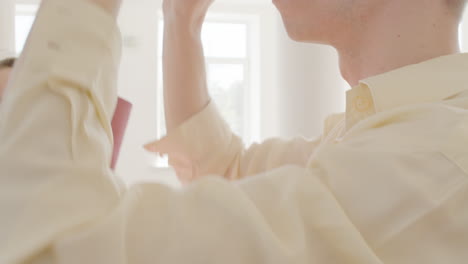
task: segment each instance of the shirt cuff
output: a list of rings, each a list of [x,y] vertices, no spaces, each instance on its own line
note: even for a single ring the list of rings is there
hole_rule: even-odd
[[[167,135],[161,139],[148,144],[144,147],[149,151],[163,155],[168,154],[170,166],[174,167],[180,180],[186,182],[193,180],[198,177],[210,174],[225,175],[229,168],[233,159],[242,145],[241,140],[233,134],[230,128],[220,115],[214,103],[210,102],[203,110],[193,116],[188,120]]]

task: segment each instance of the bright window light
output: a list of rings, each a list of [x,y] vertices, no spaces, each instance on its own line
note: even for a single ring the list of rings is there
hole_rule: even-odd
[[[20,54],[23,49],[30,31],[35,19],[35,17],[38,7],[37,5],[29,4],[17,4],[15,10],[16,8],[15,21],[15,50],[17,54]]]
[[[459,35],[461,51],[464,52],[468,52],[468,8],[467,8],[464,14],[464,16],[460,25],[459,30]]]
[[[235,133],[242,136],[246,134],[244,127],[248,124],[244,124],[244,97],[246,82],[244,74],[245,72],[245,68],[243,64],[218,64],[212,63],[207,66],[210,94],[217,105],[222,115],[228,122]]]
[[[245,58],[247,55],[247,25],[238,23],[218,23],[208,22],[204,24],[202,35],[202,39],[205,51],[205,56],[219,58]]]

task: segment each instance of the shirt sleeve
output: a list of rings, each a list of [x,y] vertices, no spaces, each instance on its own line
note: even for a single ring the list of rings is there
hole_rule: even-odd
[[[254,144],[246,149],[241,138],[233,133],[228,125],[220,115],[214,103],[210,102],[203,110],[196,114],[162,139],[147,145],[146,149],[163,155],[168,154],[170,166],[174,167],[180,180],[188,182],[206,175],[221,175],[228,179],[238,179],[253,175],[286,165],[295,165],[305,167],[308,160],[320,142],[320,139],[313,141],[300,137],[289,140],[276,138],[267,140],[259,144]]]
[[[18,263],[13,260],[27,252],[35,252],[40,250],[62,231],[89,221],[104,214],[117,203],[121,186],[109,170],[112,148],[112,135],[110,123],[117,98],[115,85],[120,51],[120,36],[114,21],[102,10],[84,1],[58,0],[48,0],[43,2],[22,55],[15,67],[1,107],[0,122],[0,263]]]

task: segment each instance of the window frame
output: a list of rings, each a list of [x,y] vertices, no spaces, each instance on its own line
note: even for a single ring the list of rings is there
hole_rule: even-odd
[[[240,23],[245,24],[247,29],[246,44],[247,47],[245,59],[221,58],[223,59],[207,57],[207,63],[236,64],[244,63],[244,81],[246,85],[244,96],[244,114],[243,119],[248,121],[247,122],[244,127],[243,136],[245,143],[250,144],[259,140],[260,132],[260,113],[261,109],[260,104],[260,85],[256,78],[261,75],[259,67],[255,67],[255,63],[259,63],[259,58],[254,55],[260,53],[259,40],[259,16],[250,14],[236,14],[232,13],[228,14],[215,11],[207,15],[206,22],[221,23]]]

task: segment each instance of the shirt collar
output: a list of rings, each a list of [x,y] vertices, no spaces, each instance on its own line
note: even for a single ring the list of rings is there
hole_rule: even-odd
[[[468,53],[463,54],[457,54],[440,57],[416,64],[407,66],[382,74],[371,77],[360,81],[359,85],[348,91],[347,96],[347,105],[346,116],[348,128],[357,122],[377,112],[389,110],[396,107],[413,104],[427,103],[440,101],[468,89]]]

